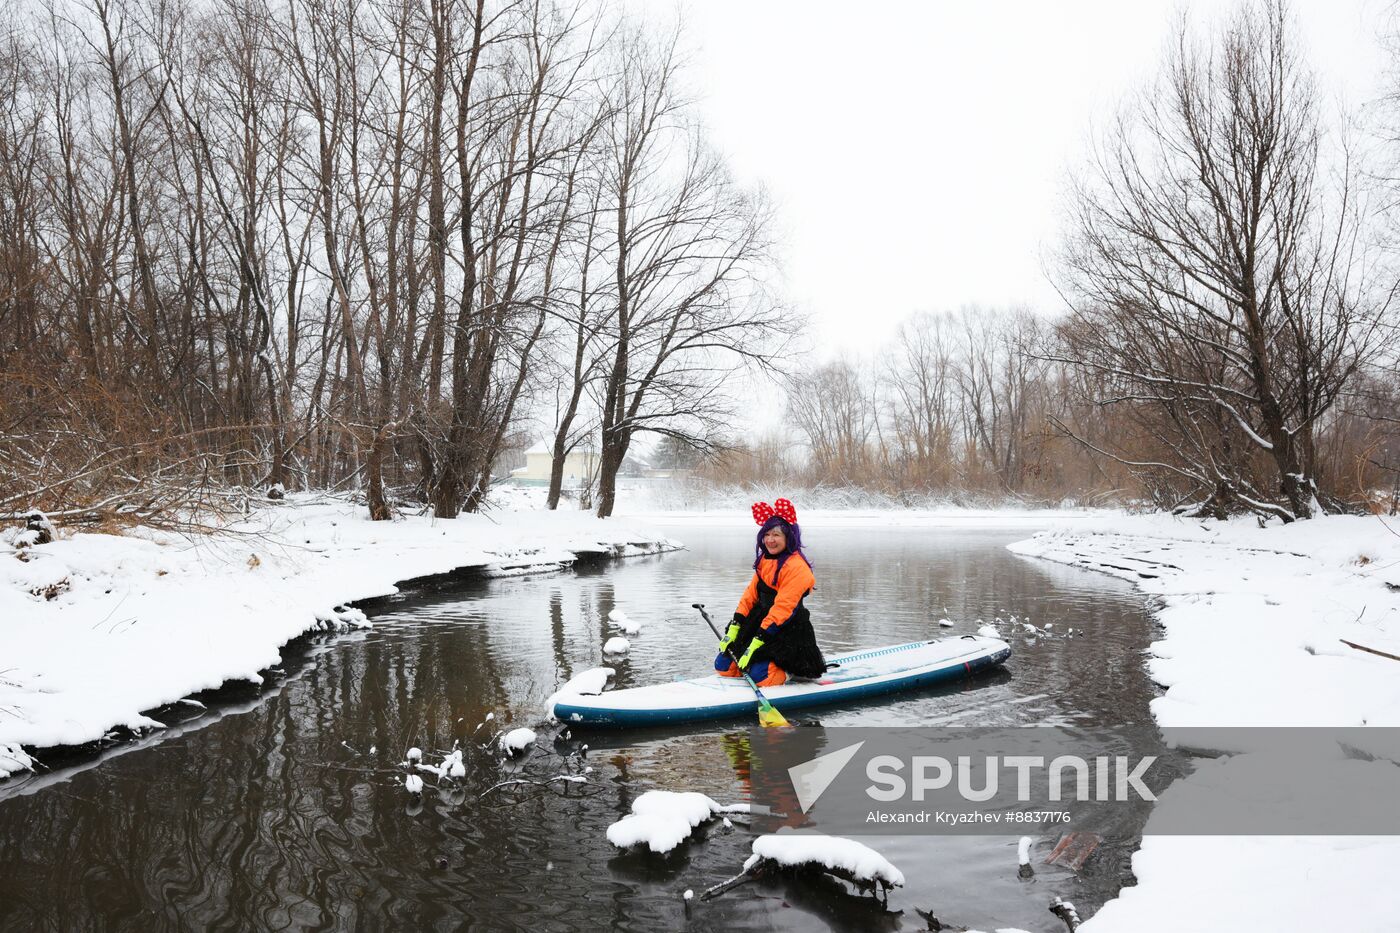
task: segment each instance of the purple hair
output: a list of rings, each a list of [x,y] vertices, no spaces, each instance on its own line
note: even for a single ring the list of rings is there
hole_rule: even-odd
[[[763,536],[774,527],[782,527],[786,541],[786,549],[775,558],[778,562],[775,574],[780,573],[783,565],[792,554],[799,554],[810,567],[811,562],[803,550],[799,524],[790,523],[778,515],[773,515],[766,520],[757,533],[753,568],[756,572],[767,551],[763,544]]]

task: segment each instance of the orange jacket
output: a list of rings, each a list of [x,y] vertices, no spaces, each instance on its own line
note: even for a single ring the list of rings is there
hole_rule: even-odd
[[[784,563],[776,581],[764,577],[762,581],[777,591],[775,602],[762,622],[760,627],[765,630],[785,623],[801,600],[814,587],[815,579],[808,563],[798,554],[791,554]],[[760,576],[768,566],[777,567],[777,560],[760,560],[759,567],[740,599],[736,612],[745,617],[757,602]],[[770,577],[774,571],[768,571]]]

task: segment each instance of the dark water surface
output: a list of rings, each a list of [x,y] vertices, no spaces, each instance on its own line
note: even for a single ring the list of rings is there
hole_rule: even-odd
[[[688,605],[705,601],[726,618],[747,580],[752,529],[678,526],[663,531],[687,544],[686,551],[553,575],[464,582],[415,591],[368,607],[376,628],[290,650],[282,671],[266,687],[231,687],[205,697],[207,711],[185,704],[160,712],[171,729],[95,756],[50,761],[53,771],[0,785],[0,929],[369,930],[392,929],[669,930],[673,929],[926,930],[916,906],[945,921],[980,928],[1064,929],[1045,909],[1055,893],[1071,897],[1086,917],[1125,882],[1134,839],[1110,839],[1080,874],[1043,865],[1029,882],[1016,877],[1016,837],[859,837],[898,865],[909,881],[884,907],[840,884],[788,879],[749,884],[710,902],[684,905],[683,890],[699,891],[739,871],[753,838],[741,828],[705,827],[668,857],[617,853],[605,831],[647,789],[700,790],[723,802],[743,801],[746,789],[723,749],[748,722],[657,732],[578,736],[558,741],[540,725],[545,698],[572,674],[608,662],[621,688],[704,672],[714,641]],[[1007,636],[1015,651],[1005,670],[972,682],[815,714],[824,725],[1060,725],[1072,727],[1147,721],[1153,690],[1140,660],[1153,632],[1139,596],[1119,580],[1013,556],[1003,546],[1031,533],[1024,529],[820,528],[805,530],[819,584],[808,605],[828,652],[976,631],[980,623],[1015,616],[1085,633],[1073,638]],[[414,744],[436,763],[457,738],[465,741],[468,776],[453,789],[429,787],[418,805],[405,793],[397,764]],[[541,738],[522,763],[504,763],[466,738],[489,713],[495,717],[476,737],[498,728],[536,725]],[[600,651],[615,607],[645,624],[626,659],[605,662]],[[546,780],[567,771],[587,780],[489,788],[506,779]],[[1038,865],[1059,834],[1035,835]],[[940,630],[934,620],[946,615],[958,626]]]

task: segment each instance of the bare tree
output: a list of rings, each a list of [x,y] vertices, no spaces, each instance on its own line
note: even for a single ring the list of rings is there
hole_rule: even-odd
[[[580,407],[587,389],[598,377],[605,356],[598,343],[607,323],[605,316],[610,293],[601,248],[599,231],[601,187],[595,174],[587,209],[581,221],[581,230],[574,247],[575,284],[574,300],[556,312],[559,325],[556,336],[560,339],[559,379],[555,394],[555,410],[551,456],[551,471],[547,495],[547,508],[557,509],[562,492],[566,458],[581,443],[596,432],[597,419],[579,426]]]
[[[598,516],[610,516],[614,508],[617,476],[633,438],[643,431],[667,435],[703,449],[713,447],[732,398],[724,389],[736,366],[747,360],[763,367],[793,331],[795,322],[772,301],[763,286],[762,272],[767,264],[767,209],[760,200],[738,188],[714,153],[703,144],[697,127],[685,117],[685,100],[678,94],[676,37],[659,44],[635,35],[623,44],[611,93],[610,117],[602,134],[609,156],[603,175],[604,203],[611,218],[607,248],[614,267],[611,323],[607,335],[609,352],[600,390],[602,412]]]
[[[401,498],[421,497],[442,517],[480,507],[496,468],[544,399],[559,388],[558,445],[563,452],[608,412],[609,478],[635,434],[650,431],[710,444],[729,396],[723,381],[736,360],[769,352],[790,328],[764,290],[766,208],[734,186],[674,91],[674,42],[651,55],[643,38],[619,32],[608,8],[581,0],[206,0],[23,0],[4,9],[0,72],[0,511],[39,505],[73,516],[148,515],[194,490],[297,484],[361,493],[373,519],[389,518]]]
[[[875,445],[878,429],[878,412],[873,381],[864,376],[862,368],[846,360],[837,360],[793,377],[788,386],[788,416],[805,437],[811,450],[817,478],[820,482],[840,485],[861,483],[869,478],[877,453]]]
[[[1154,408],[1167,460],[1152,467],[1171,469],[1218,511],[1228,502],[1289,521],[1319,514],[1316,434],[1344,387],[1373,347],[1377,310],[1357,272],[1361,242],[1345,165],[1342,190],[1332,193],[1320,182],[1321,143],[1315,87],[1291,40],[1289,11],[1282,1],[1245,6],[1215,42],[1196,45],[1183,21],[1159,82],[1136,99],[1097,154],[1091,176],[1075,190],[1072,239],[1064,260],[1074,307],[1067,358],[1108,378],[1110,391],[1102,403]],[[1256,460],[1268,461],[1269,486],[1252,480]]]
[[[952,428],[955,389],[954,354],[949,316],[922,313],[901,324],[894,340],[894,364],[887,376],[891,401],[892,436],[896,447],[895,463],[899,464],[901,485],[925,489],[931,485],[950,485],[949,472],[953,465]]]

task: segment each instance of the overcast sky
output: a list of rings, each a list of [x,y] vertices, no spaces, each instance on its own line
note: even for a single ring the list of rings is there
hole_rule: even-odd
[[[1154,75],[1181,4],[1171,0],[962,0],[820,3],[803,0],[690,0],[682,9],[705,121],[742,180],[764,184],[778,203],[788,296],[812,316],[819,355],[874,349],[913,311],[953,309],[965,304],[1025,304],[1052,311],[1059,303],[1042,270],[1057,231],[1064,179],[1085,150],[1093,126],[1102,124],[1125,93]],[[1385,61],[1378,39],[1390,4],[1381,0],[1297,0],[1295,8],[1307,50],[1330,99],[1360,104],[1374,96]],[[1209,21],[1235,5],[1225,0],[1198,0],[1187,9],[1193,20]],[[655,11],[676,9],[660,0],[638,0]]]

